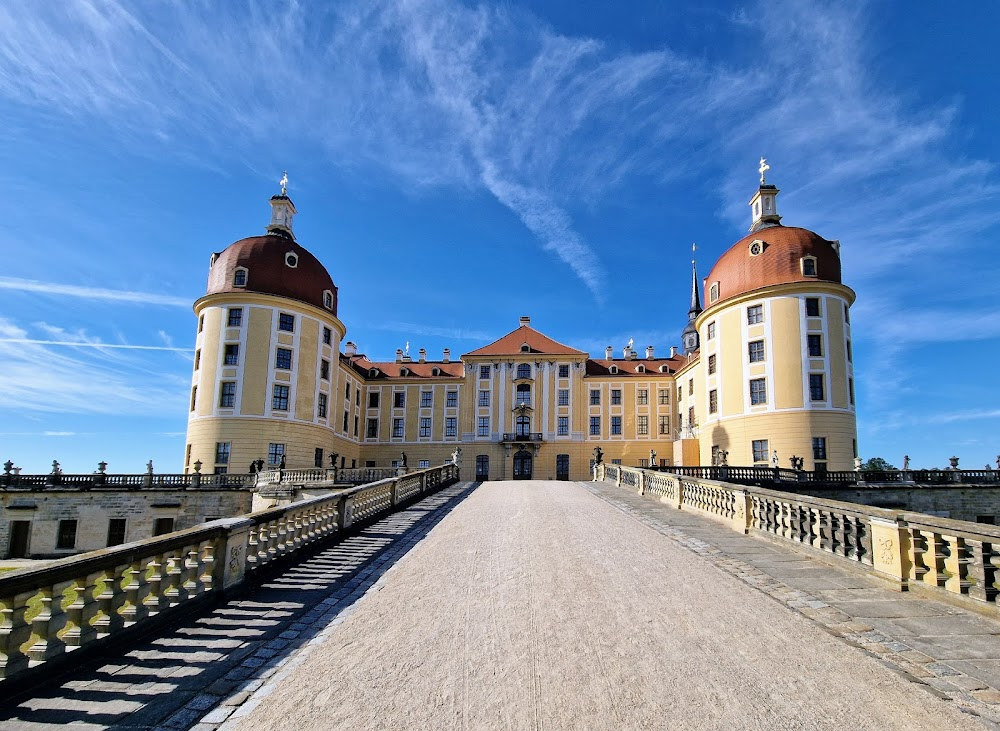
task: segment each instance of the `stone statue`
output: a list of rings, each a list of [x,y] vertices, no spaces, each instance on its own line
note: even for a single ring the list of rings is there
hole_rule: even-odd
[[[760,176],[760,184],[763,185],[765,184],[765,176],[766,172],[771,168],[766,162],[765,157],[761,157],[759,170]]]
[[[154,469],[152,460],[147,461],[147,474],[153,474]]]
[[[52,465],[52,469],[50,474],[54,475],[58,475],[62,474],[62,470],[60,464],[57,460],[53,460]],[[152,464],[150,461],[150,465]]]
[[[264,470],[263,469],[265,464],[264,459],[260,458],[256,460],[256,472],[260,472]]]
[[[278,466],[279,470],[284,470],[286,466],[286,459],[284,454],[282,454],[280,458],[279,464]]]
[[[455,451],[452,454],[452,463],[457,466],[461,464],[462,451],[461,447],[457,447]]]
[[[603,452],[599,446],[595,447],[593,452],[595,465],[602,464],[603,460]]]
[[[280,181],[281,189],[281,195],[284,196],[286,195],[288,180],[287,171],[283,171],[283,176]]]
[[[337,460],[340,454],[335,452],[330,455],[330,465],[332,469],[337,469]]]
[[[997,455],[995,462],[996,464],[997,470],[1000,470],[1000,455]]]
[[[404,450],[402,453],[401,451],[401,466],[405,468],[408,466],[407,463],[407,456]]]
[[[728,450],[720,449],[717,454],[718,462],[718,466],[728,466]]]
[[[771,457],[771,464],[772,468],[779,468],[779,459],[778,454],[776,450],[774,450]]]
[[[654,468],[657,466],[656,458],[658,454],[651,448],[649,459],[649,467]]]
[[[252,474],[256,473],[258,470],[257,461],[255,460],[250,463],[249,469],[249,473]]]
[[[627,344],[627,348],[630,352],[633,348],[634,342],[634,340],[631,336]]]
[[[909,470],[910,458],[908,455],[904,455],[902,470],[904,471],[908,471]]]
[[[863,462],[861,457],[854,457],[854,470],[858,472],[862,471],[862,466]]]

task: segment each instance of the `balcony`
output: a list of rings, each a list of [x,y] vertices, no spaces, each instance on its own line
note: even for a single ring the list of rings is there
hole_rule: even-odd
[[[527,432],[523,433],[502,433],[501,443],[511,442],[518,443],[526,443],[539,442],[543,441],[543,437],[542,433],[536,433]]]

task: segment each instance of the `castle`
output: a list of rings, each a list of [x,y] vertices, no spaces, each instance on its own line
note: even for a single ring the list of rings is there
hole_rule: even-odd
[[[447,348],[438,361],[399,350],[392,362],[374,361],[357,351],[337,313],[338,289],[323,264],[296,240],[293,230],[295,207],[285,187],[269,200],[273,215],[264,235],[241,239],[211,257],[207,293],[193,304],[198,326],[184,464],[187,472],[199,461],[214,472],[244,472],[260,459],[270,467],[422,467],[446,462],[460,449],[469,479],[589,479],[596,446],[608,462],[632,465],[790,465],[793,459],[805,470],[850,470],[857,452],[850,313],[855,293],[841,281],[840,244],[805,229],[782,225],[777,210],[778,188],[765,182],[766,162],[761,161],[760,185],[751,199],[751,230],[721,256],[701,284],[692,261],[691,303],[680,351],[665,355],[627,345],[618,357],[609,347],[600,359],[549,338],[522,316],[516,329],[453,360]]]

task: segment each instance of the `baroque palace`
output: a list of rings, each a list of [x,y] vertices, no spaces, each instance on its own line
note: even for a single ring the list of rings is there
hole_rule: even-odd
[[[528,317],[521,317],[517,329],[454,360],[447,349],[438,361],[399,350],[392,362],[374,361],[358,352],[337,315],[338,290],[322,263],[295,239],[292,219],[298,213],[285,188],[270,199],[272,217],[264,235],[241,239],[211,258],[207,294],[194,303],[198,327],[184,470],[199,461],[219,472],[243,472],[260,459],[270,468],[427,466],[449,461],[460,447],[467,475],[482,479],[589,479],[595,447],[600,447],[605,460],[630,465],[790,465],[793,458],[803,470],[850,470],[857,452],[850,316],[855,293],[841,282],[840,244],[805,229],[781,225],[776,204],[778,188],[765,182],[766,165],[762,159],[760,186],[751,199],[751,231],[721,256],[700,286],[692,262],[691,303],[681,351],[657,356],[651,346],[637,352],[630,342],[618,356],[609,347],[600,359],[560,343],[533,328]]]

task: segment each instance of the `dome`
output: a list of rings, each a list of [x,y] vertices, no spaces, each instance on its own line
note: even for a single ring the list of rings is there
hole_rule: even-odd
[[[738,241],[719,258],[705,281],[705,300],[708,307],[724,300],[771,285],[802,282],[820,281],[841,284],[841,266],[838,242],[829,241],[806,229],[779,225],[760,228]]]
[[[207,295],[245,291],[286,297],[330,311],[335,317],[337,312],[337,289],[327,271],[317,258],[291,238],[281,235],[265,235],[242,239],[232,244],[219,254],[214,254],[208,278]],[[238,271],[245,271],[243,285],[237,284]]]

